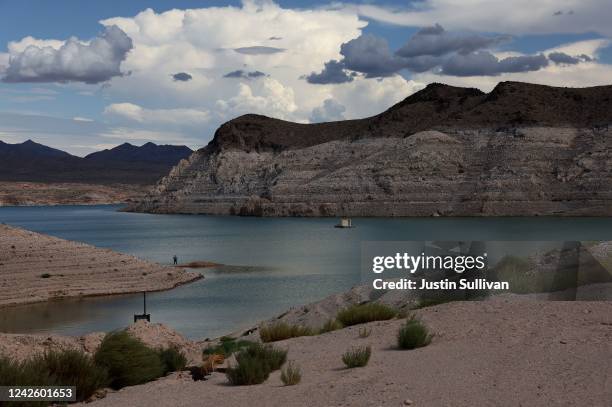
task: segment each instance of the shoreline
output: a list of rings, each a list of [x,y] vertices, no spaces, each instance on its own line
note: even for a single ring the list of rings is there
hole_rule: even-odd
[[[5,207],[57,206],[66,205],[81,205],[85,206],[96,205],[130,204],[142,198],[151,187],[151,185],[105,184],[58,182],[49,183],[22,181],[0,181],[0,208]]]
[[[7,225],[0,224],[0,308],[24,305],[66,299],[127,294],[135,294],[145,291],[149,292],[169,290],[178,286],[196,281],[204,277],[201,273],[155,263],[129,255],[75,241],[66,240]]]

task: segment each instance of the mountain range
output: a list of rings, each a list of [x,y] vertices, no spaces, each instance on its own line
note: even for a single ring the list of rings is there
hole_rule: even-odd
[[[180,163],[140,202],[131,206],[130,210],[160,213],[197,213],[266,216],[455,216],[612,215],[612,86],[581,88],[563,88],[517,82],[500,82],[491,92],[485,93],[477,89],[431,84],[380,114],[368,118],[316,124],[299,124],[252,114],[241,116],[220,126],[211,142]]]
[[[114,183],[131,184],[152,184],[168,173],[170,169],[182,159],[188,157],[193,151],[186,146],[158,145],[151,143],[147,143],[140,147],[125,143],[116,147],[90,154],[83,158],[29,140],[19,144],[10,144],[0,141],[0,181],[61,182],[78,182],[98,184],[110,184]]]

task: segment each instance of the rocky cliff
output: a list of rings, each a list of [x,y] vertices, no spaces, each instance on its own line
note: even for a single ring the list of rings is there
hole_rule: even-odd
[[[242,116],[222,125],[209,145],[182,161],[140,202],[128,210],[162,213],[196,213],[268,216],[421,216],[441,215],[456,216],[574,215],[607,216],[612,215],[612,86],[572,89],[503,81],[488,95],[477,90],[433,84],[378,115],[367,119],[317,124],[297,124],[255,115]]]

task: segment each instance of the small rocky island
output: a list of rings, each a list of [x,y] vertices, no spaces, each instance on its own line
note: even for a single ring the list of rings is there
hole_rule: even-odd
[[[143,199],[129,207],[130,211],[161,213],[190,213],[256,216],[523,216],[550,215],[579,216],[612,216],[612,86],[584,88],[559,88],[515,82],[501,82],[488,94],[476,89],[432,84],[378,115],[369,118],[317,124],[299,124],[257,115],[243,115],[222,125],[210,143],[181,162]]]

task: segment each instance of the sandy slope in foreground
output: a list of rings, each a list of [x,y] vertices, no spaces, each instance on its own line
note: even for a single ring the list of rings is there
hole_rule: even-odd
[[[145,261],[132,256],[115,252],[111,250],[98,248],[82,243],[65,240],[5,225],[0,225],[0,306],[29,303],[67,297],[113,294],[170,289],[178,285],[192,281],[201,277],[200,273],[190,272]]]
[[[358,337],[358,327],[353,327],[318,336],[297,338],[277,343],[289,349],[289,359],[294,360],[301,366],[303,373],[302,383],[292,387],[282,387],[277,371],[261,386],[229,387],[223,374],[215,373],[210,381],[194,382],[189,378],[175,375],[147,384],[124,389],[95,402],[96,406],[258,406],[403,406],[408,399],[416,406],[612,406],[612,302],[545,302],[498,298],[490,301],[449,303],[416,311],[437,335],[429,347],[411,351],[394,350],[396,333],[403,320],[369,323],[372,335],[364,340]],[[348,370],[343,368],[340,356],[350,346],[372,344],[373,354],[367,367]]]

